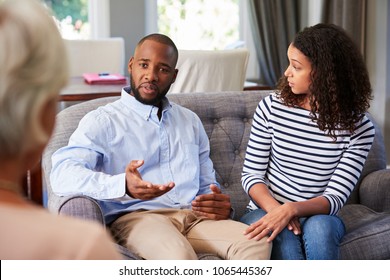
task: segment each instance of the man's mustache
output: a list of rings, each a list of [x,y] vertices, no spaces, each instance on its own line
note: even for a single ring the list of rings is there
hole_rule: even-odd
[[[141,84],[138,87],[138,89],[143,88],[150,90],[154,90],[159,91],[159,90],[158,86],[153,83],[149,82],[145,82]]]

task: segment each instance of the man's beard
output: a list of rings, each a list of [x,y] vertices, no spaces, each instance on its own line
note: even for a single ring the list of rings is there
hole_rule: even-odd
[[[152,99],[146,99],[142,97],[139,91],[139,87],[138,89],[136,86],[130,74],[130,79],[131,91],[136,100],[146,105],[153,105],[155,106],[159,104],[166,95],[170,87],[170,85],[161,91],[159,89],[155,84],[154,86],[156,87],[157,93],[156,97]]]

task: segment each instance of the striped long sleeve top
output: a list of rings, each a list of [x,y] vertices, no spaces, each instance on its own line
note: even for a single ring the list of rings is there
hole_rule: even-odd
[[[309,111],[301,108],[294,108],[284,105],[277,95],[273,93],[260,101],[254,115],[242,173],[242,184],[244,189],[248,194],[251,187],[258,183],[263,183],[267,185],[272,196],[281,203],[307,200],[314,197],[323,196],[330,202],[330,215],[335,215],[344,204],[354,188],[360,176],[365,161],[374,139],[375,130],[371,121],[365,115],[353,134],[345,131],[338,131],[336,141],[319,129],[316,123],[311,120]],[[252,199],[248,206],[251,210],[259,208]]]

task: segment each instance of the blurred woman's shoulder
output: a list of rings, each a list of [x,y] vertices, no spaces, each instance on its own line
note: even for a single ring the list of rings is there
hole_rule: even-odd
[[[38,207],[16,207],[2,203],[0,206],[0,222],[2,225],[2,230],[0,233],[0,259],[61,259],[65,260],[76,259],[102,259],[106,260],[113,259],[121,259],[121,255],[117,252],[114,242],[104,228],[97,223],[70,217],[56,215]]]

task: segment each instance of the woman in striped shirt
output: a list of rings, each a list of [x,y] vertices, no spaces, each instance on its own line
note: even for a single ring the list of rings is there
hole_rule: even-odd
[[[374,126],[365,114],[371,99],[371,88],[367,70],[359,50],[343,30],[335,25],[320,24],[307,28],[298,33],[288,49],[287,55],[290,63],[279,83],[277,91],[260,101],[254,116],[250,138],[248,143],[242,176],[243,187],[251,198],[247,212],[241,220],[250,225],[245,232],[248,238],[258,240],[268,235],[268,241],[273,242],[272,259],[339,259],[339,244],[345,232],[344,224],[336,215],[347,200],[358,180],[375,135]]]

